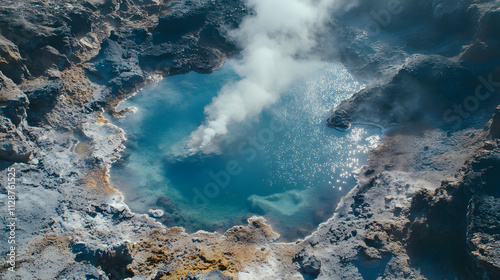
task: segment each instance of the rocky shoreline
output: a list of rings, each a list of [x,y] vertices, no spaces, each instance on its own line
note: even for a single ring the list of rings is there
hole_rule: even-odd
[[[158,75],[167,76],[194,71],[206,73],[219,67],[227,56],[237,55],[239,48],[226,34],[228,28],[236,28],[248,11],[241,1],[158,1],[154,0],[8,1],[0,3],[0,102],[1,106],[0,145],[1,217],[8,217],[8,173],[15,169],[16,191],[15,272],[9,271],[10,245],[4,241],[0,245],[0,275],[2,279],[243,279],[483,279],[499,278],[499,194],[496,186],[500,156],[498,114],[494,109],[500,103],[496,81],[500,80],[498,23],[500,19],[499,2],[463,1],[451,6],[445,1],[400,1],[404,9],[380,27],[375,41],[363,29],[363,24],[372,21],[369,11],[385,11],[387,1],[366,1],[339,14],[330,24],[332,39],[339,46],[333,51],[328,48],[333,42],[326,41],[322,50],[325,59],[342,60],[350,70],[368,85],[336,108],[329,124],[347,130],[351,123],[371,123],[385,128],[387,132],[381,145],[370,153],[369,163],[358,175],[358,185],[338,205],[335,215],[304,240],[293,243],[276,243],[277,236],[261,217],[248,219],[248,225],[231,228],[225,234],[202,232],[187,235],[182,228],[167,228],[151,217],[132,213],[123,201],[123,196],[108,182],[110,165],[119,159],[125,149],[123,131],[103,118],[103,112],[113,114],[118,103]],[[361,27],[348,21],[351,15],[359,15]],[[3,218],[1,228],[8,228],[8,220]],[[457,111],[455,104],[462,105],[464,112]]]

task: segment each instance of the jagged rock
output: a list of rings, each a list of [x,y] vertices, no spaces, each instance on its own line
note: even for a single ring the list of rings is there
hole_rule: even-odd
[[[78,262],[88,262],[95,266],[100,268],[108,274],[106,275],[112,279],[122,279],[134,275],[127,269],[127,265],[132,262],[131,249],[130,243],[126,242],[125,243],[112,246],[104,250],[91,244],[85,243],[77,243],[72,246],[72,250],[76,255],[75,260]]]
[[[26,69],[23,63],[23,59],[20,54],[17,46],[12,42],[0,34],[0,71],[11,78],[13,80],[18,83],[22,81],[27,73]]]
[[[467,206],[468,211],[467,216],[467,229],[466,231],[468,250],[472,258],[478,267],[495,279],[500,277],[500,265],[498,261],[500,257],[500,228],[497,223],[500,218],[500,191],[498,188],[498,182],[500,179],[500,150],[496,147],[494,150],[486,151],[482,154],[476,157],[471,163],[471,167],[467,175],[468,180],[464,180],[464,187],[469,188],[471,193],[473,194]]]
[[[0,107],[2,110],[0,114],[10,119],[15,126],[19,126],[25,120],[26,116],[26,108],[28,107],[29,103],[28,99],[25,93],[20,90],[13,82],[13,81],[0,72]]]
[[[1,110],[0,115],[0,160],[28,163],[32,158],[33,146],[25,136],[22,131],[23,125],[25,124],[26,114],[26,109],[29,103],[27,97],[12,81],[0,72],[0,106]]]
[[[32,157],[33,150],[32,146],[28,144],[28,142],[17,135],[15,136],[9,133],[0,133],[0,160],[27,163],[31,161]]]
[[[497,279],[500,275],[500,268],[498,261],[500,254],[499,242],[500,228],[497,224],[500,217],[500,193],[497,182],[500,178],[500,151],[496,146],[491,149],[482,150],[474,159],[467,163],[462,180],[457,183],[443,182],[442,186],[433,193],[427,192],[421,192],[412,199],[412,208],[410,216],[413,221],[410,228],[409,243],[409,248],[413,254],[422,257],[431,258],[437,256],[448,261],[458,269],[461,266],[467,266],[463,273],[469,277],[490,277],[486,279]],[[435,253],[426,252],[423,248],[434,247]]]
[[[51,111],[55,107],[57,103],[57,98],[61,93],[64,90],[62,82],[59,80],[55,80],[53,81],[49,81],[45,83],[40,83],[33,85],[23,87],[24,92],[27,94],[30,103],[29,107],[27,111],[27,120],[29,125],[35,126],[39,126],[44,120],[45,115]]]

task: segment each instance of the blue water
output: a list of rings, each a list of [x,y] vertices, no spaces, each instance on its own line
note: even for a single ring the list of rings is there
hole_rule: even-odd
[[[362,87],[348,73],[340,64],[318,63],[315,67],[290,87],[276,104],[271,105],[258,116],[241,123],[231,125],[227,136],[219,140],[217,153],[196,155],[187,157],[178,156],[188,137],[204,120],[204,109],[225,83],[239,80],[229,64],[210,74],[191,73],[167,78],[154,85],[146,88],[121,104],[120,108],[132,106],[139,110],[135,113],[113,121],[125,130],[128,141],[128,154],[121,163],[115,165],[111,171],[112,182],[124,193],[126,201],[133,211],[147,213],[149,209],[164,209],[166,213],[161,220],[168,226],[183,226],[189,231],[203,230],[214,231],[223,231],[234,225],[245,224],[247,218],[253,215],[263,215],[282,236],[284,241],[306,236],[332,215],[337,203],[355,184],[353,172],[366,162],[366,151],[377,144],[379,130],[368,127],[353,127],[347,134],[326,127],[325,122],[333,107]]]

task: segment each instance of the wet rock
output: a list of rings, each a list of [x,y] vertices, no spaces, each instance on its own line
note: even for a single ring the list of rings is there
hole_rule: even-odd
[[[145,81],[144,72],[143,74],[141,70],[137,72],[125,72],[121,73],[115,78],[109,81],[109,85],[119,92],[123,92],[126,91],[131,88],[136,88],[138,84],[143,84]]]
[[[352,120],[350,116],[343,110],[336,110],[331,117],[327,119],[327,125],[340,131],[348,131],[351,126],[351,122]]]
[[[485,42],[477,41],[479,42],[474,42],[469,46],[466,49],[461,55],[460,58],[465,61],[477,64],[485,64],[492,63],[490,62],[500,56],[500,52],[498,47],[498,43]]]
[[[136,113],[138,110],[138,108],[136,107],[128,107],[126,108],[121,110],[113,113],[113,117],[118,119],[119,118],[123,117],[130,114]]]
[[[466,230],[467,246],[467,250],[478,268],[484,271],[493,279],[500,278],[500,266],[498,262],[500,255],[500,248],[498,245],[500,241],[500,228],[497,223],[500,218],[500,191],[498,188],[498,182],[500,179],[500,152],[497,147],[493,150],[485,151],[474,159],[470,165],[471,167],[464,182],[463,186],[469,189],[472,195],[467,206],[467,226]]]

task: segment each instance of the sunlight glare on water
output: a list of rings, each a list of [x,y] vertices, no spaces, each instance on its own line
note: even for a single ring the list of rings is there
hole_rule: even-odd
[[[189,231],[201,230],[216,230],[223,231],[234,225],[245,224],[247,218],[253,215],[263,215],[286,240],[303,237],[332,215],[337,203],[356,184],[352,173],[366,162],[368,150],[378,144],[378,128],[355,126],[348,132],[341,132],[328,128],[325,123],[333,108],[343,100],[362,88],[340,64],[319,63],[301,79],[292,85],[279,101],[264,110],[258,117],[230,125],[228,135],[217,140],[214,153],[179,156],[187,137],[204,121],[204,109],[224,84],[239,79],[227,62],[222,68],[210,74],[191,73],[167,78],[157,84],[144,89],[137,95],[122,103],[120,107],[134,106],[138,108],[138,112],[116,120],[116,124],[125,130],[128,140],[128,153],[124,160],[114,166],[111,172],[112,180],[125,195],[126,201],[133,211],[145,213],[150,209],[164,209],[166,214],[160,220],[169,226],[183,226]]]

